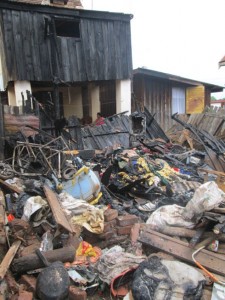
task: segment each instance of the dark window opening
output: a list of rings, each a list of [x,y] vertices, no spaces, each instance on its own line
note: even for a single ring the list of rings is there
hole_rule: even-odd
[[[80,38],[80,23],[79,21],[71,20],[55,20],[55,24],[56,34],[58,36],[65,37],[69,37]]]

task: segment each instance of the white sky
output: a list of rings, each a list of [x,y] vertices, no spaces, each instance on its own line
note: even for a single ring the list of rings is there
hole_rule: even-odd
[[[81,0],[85,9],[90,9],[107,11],[128,13],[134,16],[131,22],[133,68],[143,67],[188,78],[220,85],[225,86],[225,66],[218,69],[218,62],[225,54],[225,0]],[[225,97],[225,92],[213,94],[216,98]]]

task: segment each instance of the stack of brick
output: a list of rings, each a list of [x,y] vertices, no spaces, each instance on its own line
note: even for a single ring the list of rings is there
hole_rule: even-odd
[[[128,214],[126,215],[125,215],[117,217],[117,234],[120,235],[129,235],[130,237],[131,232],[131,228],[132,228],[134,224],[138,223],[139,219],[137,216],[129,214]]]
[[[83,239],[89,243],[93,245],[97,245],[99,247],[103,249],[103,248],[115,245],[117,245],[124,242],[125,241],[129,238],[130,238],[131,229],[134,224],[139,222],[139,218],[138,217],[134,215],[128,214],[122,216],[118,216],[118,211],[114,209],[107,209],[104,213],[104,230],[102,234],[97,235],[87,231],[88,230],[84,230],[84,234]]]

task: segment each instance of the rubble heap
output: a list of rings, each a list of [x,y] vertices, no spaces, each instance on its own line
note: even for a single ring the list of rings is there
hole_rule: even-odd
[[[116,139],[107,146],[99,149],[103,135],[100,131],[113,125],[109,122],[96,128],[84,128],[84,139],[90,149],[74,150],[64,134],[56,138],[39,131],[32,137],[25,137],[17,142],[13,150],[13,157],[0,163],[0,248],[2,257],[0,267],[0,293],[4,299],[92,299],[94,294],[101,298],[120,297],[127,299],[171,299],[175,297],[184,299],[206,299],[209,294],[224,293],[224,270],[225,228],[225,200],[224,173],[213,168],[208,159],[210,153],[203,149],[191,149],[171,142],[149,113],[142,114],[136,113],[127,119],[127,128],[117,132],[121,141],[124,132],[129,148]],[[223,145],[214,139],[205,146],[215,151],[212,145]],[[223,163],[223,154],[220,150],[220,162]],[[155,132],[150,130],[154,124]],[[112,130],[111,135],[117,135]],[[92,141],[86,134],[91,135]]]

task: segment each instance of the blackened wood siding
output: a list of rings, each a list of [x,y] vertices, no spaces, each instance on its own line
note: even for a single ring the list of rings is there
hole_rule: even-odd
[[[120,14],[107,13],[91,11],[59,10],[53,9],[51,14],[51,8],[46,9],[46,14],[43,6],[36,11],[33,5],[31,11],[24,9],[22,5],[14,9],[12,5],[8,8],[2,7],[0,2],[0,46],[3,68],[3,75],[5,87],[8,81],[20,80],[41,81],[53,81],[53,75],[57,75],[62,82],[78,82],[87,81],[124,79],[131,78],[132,74],[130,19],[127,14],[120,17]],[[80,22],[80,39],[64,37],[57,37],[54,43],[50,43],[50,37],[45,35],[45,17],[52,19],[56,17],[74,18]],[[57,63],[59,72],[56,74],[53,61],[54,53],[56,50]]]
[[[156,114],[154,115],[156,120],[164,130],[167,130],[173,125],[171,117],[172,111],[172,90],[171,83],[167,81],[139,75],[135,75],[133,81],[133,90],[136,97],[138,101],[150,111],[152,115]]]

